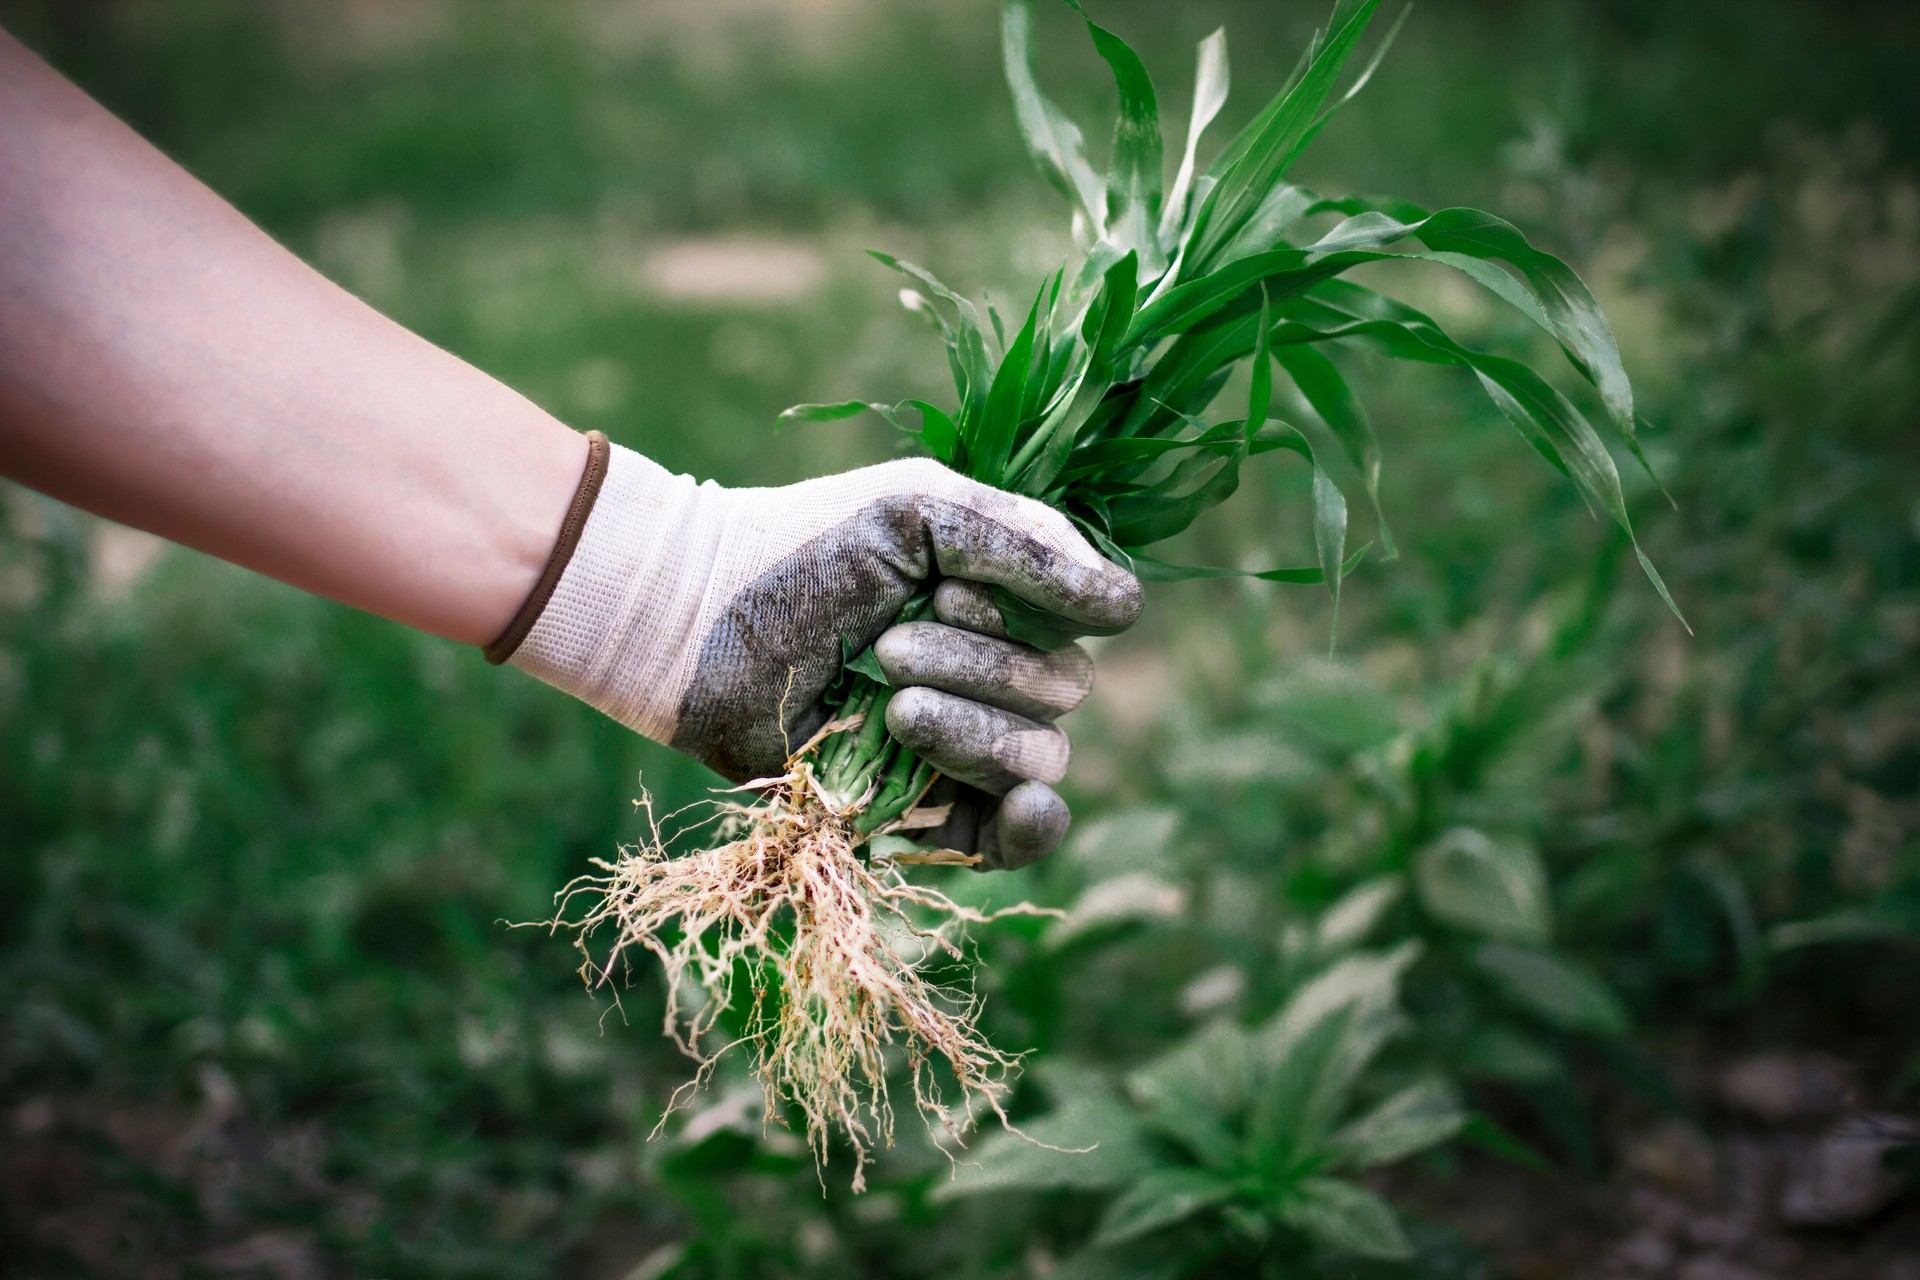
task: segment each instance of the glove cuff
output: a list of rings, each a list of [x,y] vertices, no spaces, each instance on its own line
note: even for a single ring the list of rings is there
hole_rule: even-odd
[[[610,440],[598,430],[588,432],[589,454],[588,461],[548,559],[528,596],[503,632],[483,650],[485,660],[492,665],[503,665],[514,655],[545,609],[575,553],[608,471],[611,451]]]
[[[521,634],[515,646],[511,627],[488,653],[574,696],[644,736],[663,743],[672,737],[697,651],[695,625],[709,586],[728,511],[719,487],[670,472],[630,449],[605,446],[605,465],[596,485],[591,463],[575,507],[583,515],[568,547],[573,512],[547,569],[554,579],[543,595],[538,587],[515,623]]]

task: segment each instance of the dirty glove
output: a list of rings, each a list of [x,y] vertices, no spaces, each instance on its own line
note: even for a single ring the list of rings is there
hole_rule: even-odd
[[[999,586],[1088,634],[1115,632],[1135,620],[1142,600],[1137,579],[1099,556],[1057,511],[959,476],[929,459],[903,460],[774,489],[728,489],[676,475],[594,433],[590,465],[545,573],[510,628],[488,650],[489,661],[509,661],[648,737],[686,752],[735,781],[781,773],[788,754],[827,721],[820,698],[841,667],[843,638],[853,653],[870,645],[896,691],[886,715],[894,736],[941,771],[955,811],[933,840],[983,855],[983,866],[1021,866],[1056,847],[1067,826],[1067,807],[1051,789],[1067,769],[1068,740],[1051,722],[1083,699],[1091,685],[1091,662],[1077,645],[1048,654],[1010,641],[985,583]],[[935,621],[888,625],[905,602],[936,576]]]

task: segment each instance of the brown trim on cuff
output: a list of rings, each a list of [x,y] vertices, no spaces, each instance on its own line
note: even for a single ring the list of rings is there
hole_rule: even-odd
[[[544,610],[575,552],[608,470],[611,446],[607,437],[599,431],[588,431],[589,452],[588,462],[546,564],[530,593],[508,626],[483,652],[487,662],[496,665],[504,664],[519,647]]]

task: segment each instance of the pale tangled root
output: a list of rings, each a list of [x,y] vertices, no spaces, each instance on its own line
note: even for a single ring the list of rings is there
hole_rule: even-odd
[[[661,1123],[705,1084],[720,1056],[738,1043],[747,1046],[766,1096],[768,1120],[779,1120],[782,1099],[799,1111],[817,1164],[825,1166],[830,1137],[841,1135],[854,1149],[853,1190],[865,1190],[864,1170],[875,1148],[892,1144],[894,1117],[887,1086],[887,1047],[902,1044],[910,1070],[915,1107],[926,1121],[958,1141],[976,1113],[989,1109],[1006,1125],[1003,1100],[1020,1059],[988,1044],[978,1029],[980,1002],[974,992],[933,983],[916,968],[923,956],[964,957],[955,935],[963,926],[1011,914],[1058,914],[1023,905],[987,915],[961,905],[934,889],[908,882],[893,861],[875,863],[857,853],[867,838],[854,825],[863,801],[837,808],[816,784],[803,747],[782,777],[747,784],[761,794],[754,805],[723,804],[720,829],[737,833],[729,842],[678,858],[667,853],[656,825],[651,840],[563,889],[555,922],[576,929],[589,985],[609,986],[630,947],[642,947],[660,959],[669,982],[664,1029],[699,1065],[694,1076],[673,1094]],[[745,1030],[737,1039],[710,1051],[702,1044],[734,1001],[736,978],[744,975],[752,988]],[[934,1066],[943,1061],[960,1096],[949,1110]],[[916,809],[893,828],[934,825],[941,815]],[[589,941],[608,924],[615,930],[611,947],[597,960]],[[949,851],[912,860],[967,863],[973,859]],[[858,719],[830,724],[820,735],[856,728]],[[683,1002],[694,986],[704,996],[696,1009]]]

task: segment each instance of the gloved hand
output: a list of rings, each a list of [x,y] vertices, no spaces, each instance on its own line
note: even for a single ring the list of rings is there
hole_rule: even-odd
[[[1059,512],[959,476],[929,459],[903,460],[778,488],[728,489],[676,475],[595,435],[592,460],[549,567],[519,616],[488,652],[579,698],[649,738],[685,751],[736,782],[781,772],[788,753],[826,722],[821,695],[840,669],[843,636],[854,653],[870,644],[896,692],[886,714],[893,735],[940,770],[955,811],[932,841],[983,855],[983,867],[1022,866],[1056,847],[1067,828],[1067,807],[1052,789],[1068,766],[1068,740],[1051,722],[1079,703],[1091,688],[1091,660],[1077,644],[1049,654],[1011,641],[985,584],[998,585],[1087,633],[1112,633],[1132,623],[1142,604],[1138,580],[1098,555]],[[908,599],[936,576],[935,621],[887,626]]]

